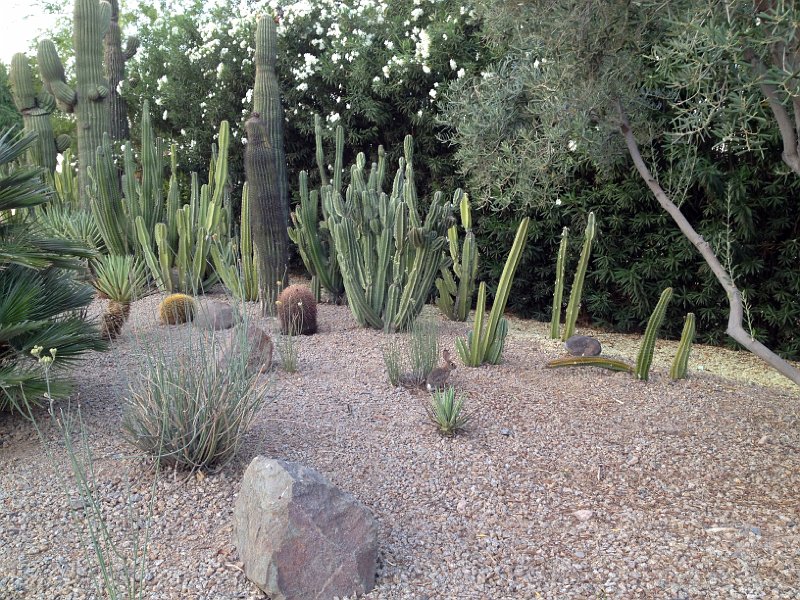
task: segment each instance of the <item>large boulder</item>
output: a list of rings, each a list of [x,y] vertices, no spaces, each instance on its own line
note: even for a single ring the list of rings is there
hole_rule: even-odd
[[[339,596],[355,596],[369,592],[374,586],[378,555],[377,544],[377,524],[370,511],[351,495],[335,487],[316,471],[299,464],[259,456],[253,459],[245,473],[234,511],[234,541],[243,562],[245,575],[273,600],[323,600]]]
[[[200,306],[195,322],[203,328],[211,330],[225,330],[233,327],[236,319],[232,307],[226,303],[215,301],[208,301]]]

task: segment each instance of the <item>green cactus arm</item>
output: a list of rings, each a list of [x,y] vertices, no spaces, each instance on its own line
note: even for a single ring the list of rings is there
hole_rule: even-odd
[[[117,186],[117,170],[113,160],[111,143],[107,133],[103,139],[103,144],[96,149],[95,168],[89,167],[88,172],[92,184],[89,196],[90,208],[107,249],[110,254],[125,255],[131,251],[130,242],[134,232],[128,229],[132,224],[124,213],[121,202],[120,192]]]
[[[165,277],[158,259],[153,250],[153,242],[146,228],[142,216],[136,218],[135,223],[135,227],[142,255],[143,255],[147,266],[158,287],[162,290],[168,292],[172,291],[171,279],[169,276],[169,266],[167,269]]]
[[[565,226],[562,231],[561,240],[558,251],[556,267],[556,276],[553,299],[552,310],[550,335],[551,339],[558,339],[560,326],[561,307],[563,296],[566,257],[569,229]]]
[[[471,336],[467,338],[466,344],[462,341],[459,350],[462,360],[466,366],[479,367],[483,361],[483,357],[480,352],[480,339],[483,332],[483,323],[485,314],[486,296],[487,295],[485,282],[480,282],[476,310]]]
[[[320,176],[321,187],[329,185],[329,181],[326,170],[325,158],[322,141],[322,121],[319,114],[314,114],[315,140],[315,153],[317,165]]]
[[[508,332],[508,321],[503,317],[498,324],[497,332],[494,339],[489,346],[486,358],[487,363],[495,365],[501,363],[505,340]]]
[[[633,373],[634,368],[625,362],[620,360],[597,356],[593,356],[579,357],[571,356],[552,360],[546,363],[546,367],[551,368],[577,366],[589,366],[600,367],[616,371]]]
[[[637,357],[635,370],[635,374],[638,379],[644,380],[648,380],[649,372],[652,362],[656,339],[660,328],[665,316],[667,307],[672,297],[673,289],[670,286],[663,291],[657,304],[648,322],[640,347]]]
[[[37,56],[41,77],[46,88],[61,104],[65,112],[73,112],[77,101],[77,92],[67,84],[64,68],[54,43],[50,40],[42,40],[38,45]]]
[[[584,242],[572,287],[570,291],[570,295],[566,311],[564,329],[562,336],[562,340],[566,340],[574,334],[578,315],[581,303],[581,299],[585,277],[588,266],[593,241],[596,234],[596,226],[594,213],[590,212],[588,216],[584,237]]]
[[[695,315],[689,312],[686,316],[682,333],[675,356],[672,362],[670,370],[670,379],[675,380],[685,378],[687,373],[689,357],[695,335]]]
[[[34,83],[33,73],[26,55],[22,53],[17,53],[12,56],[9,74],[9,82],[11,89],[14,103],[18,111],[22,113],[27,110],[33,109],[38,105],[37,94]]]

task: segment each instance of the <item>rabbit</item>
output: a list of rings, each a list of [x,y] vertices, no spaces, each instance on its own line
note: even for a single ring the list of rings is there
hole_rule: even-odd
[[[451,358],[449,351],[445,349],[442,353],[443,362],[441,366],[434,368],[426,378],[426,387],[428,391],[433,391],[444,387],[452,371],[456,369],[456,365]]]

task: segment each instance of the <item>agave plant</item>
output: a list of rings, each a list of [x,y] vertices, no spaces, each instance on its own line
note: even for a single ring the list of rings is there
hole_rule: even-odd
[[[15,164],[34,141],[35,135],[17,135],[7,132],[0,135],[0,410],[16,409],[27,413],[27,405],[42,399],[47,391],[46,379],[30,351],[37,347],[57,350],[57,359],[52,366],[51,377],[55,378],[51,386],[51,394],[65,393],[68,388],[58,377],[60,370],[71,365],[87,350],[99,350],[105,347],[95,326],[84,319],[78,312],[92,301],[93,290],[76,279],[75,272],[83,267],[83,261],[94,256],[94,252],[78,242],[48,237],[41,229],[28,209],[44,204],[49,199],[39,168],[16,168]]]
[[[140,296],[145,288],[147,281],[144,264],[131,255],[105,255],[94,259],[92,263],[96,275],[93,284],[98,293],[109,300],[108,306],[101,320],[101,332],[104,338],[113,339],[118,336],[129,316],[131,302]]]

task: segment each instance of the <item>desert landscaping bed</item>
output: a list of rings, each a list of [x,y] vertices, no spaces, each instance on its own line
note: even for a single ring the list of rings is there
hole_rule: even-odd
[[[473,416],[467,431],[451,440],[439,437],[423,410],[427,395],[388,385],[380,351],[389,338],[381,332],[358,328],[346,306],[319,306],[320,333],[299,339],[299,372],[272,371],[268,402],[247,434],[238,457],[218,474],[162,473],[156,482],[145,576],[148,599],[224,599],[264,597],[243,575],[232,537],[232,512],[243,470],[256,455],[296,461],[313,468],[368,506],[379,522],[380,563],[377,585],[366,599],[697,598],[800,598],[800,391],[790,386],[758,385],[711,374],[721,370],[754,380],[737,353],[698,347],[687,380],[671,383],[657,354],[653,379],[646,383],[600,369],[546,369],[543,363],[562,354],[561,343],[545,340],[543,325],[513,320],[502,365],[458,369],[451,376]],[[48,456],[33,426],[17,415],[0,414],[0,597],[10,599],[94,598],[97,569],[87,539],[80,501],[64,489],[64,476],[70,472],[61,437],[43,410],[38,412]],[[154,477],[145,459],[133,452],[120,436],[122,397],[135,370],[136,339],[131,330],[175,341],[154,319],[159,295],[134,303],[129,324],[110,352],[91,355],[77,372],[72,405],[80,405],[94,459],[97,494],[120,550],[132,555],[134,534],[147,520]],[[609,354],[631,358],[620,336],[597,334]],[[441,320],[442,343],[450,347],[468,325]]]

